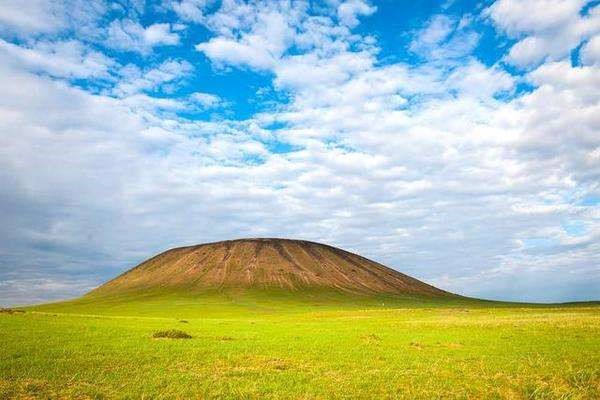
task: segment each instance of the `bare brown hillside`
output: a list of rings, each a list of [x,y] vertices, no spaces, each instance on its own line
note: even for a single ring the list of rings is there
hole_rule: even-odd
[[[153,257],[89,293],[100,295],[151,289],[180,289],[184,290],[234,288],[277,288],[298,291],[306,289],[330,289],[359,294],[401,294],[435,296],[452,296],[451,294],[358,255],[330,246],[307,241],[280,239],[240,239],[172,249]]]

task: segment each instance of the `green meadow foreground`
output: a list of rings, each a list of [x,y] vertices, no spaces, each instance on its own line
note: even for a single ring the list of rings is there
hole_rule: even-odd
[[[296,398],[513,399],[600,399],[600,305],[593,303],[564,306],[530,306],[458,300],[387,299],[383,297],[345,302],[334,297],[297,301],[292,294],[245,296],[241,302],[234,296],[216,295],[176,296],[149,294],[145,297],[108,299],[94,298],[27,308],[24,313],[0,313],[0,398]],[[155,339],[153,333],[176,328],[191,335],[192,339]]]

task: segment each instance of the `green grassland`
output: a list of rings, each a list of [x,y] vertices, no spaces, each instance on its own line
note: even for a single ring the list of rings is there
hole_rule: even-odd
[[[600,304],[592,303],[563,306],[543,306],[482,302],[467,299],[373,298],[314,293],[257,292],[186,294],[150,292],[142,296],[126,295],[115,298],[84,297],[80,300],[26,308],[24,313],[0,313],[0,398],[253,398],[268,399],[301,398],[500,399],[600,399]],[[153,338],[154,332],[179,329],[191,335],[191,339]]]

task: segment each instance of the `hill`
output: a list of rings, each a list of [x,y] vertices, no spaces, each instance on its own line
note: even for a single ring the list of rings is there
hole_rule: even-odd
[[[157,255],[92,291],[88,296],[108,296],[128,293],[161,290],[193,293],[211,290],[242,289],[264,289],[297,292],[326,290],[355,295],[410,295],[434,297],[448,297],[453,295],[366,258],[331,246],[308,241],[281,239],[240,239],[172,249]]]

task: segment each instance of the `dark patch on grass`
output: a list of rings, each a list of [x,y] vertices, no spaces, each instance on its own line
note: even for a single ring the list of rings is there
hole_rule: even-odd
[[[566,377],[566,381],[568,382],[570,386],[580,389],[584,389],[593,387],[594,383],[599,381],[600,376],[600,372],[596,371],[586,370],[579,370],[571,373]]]
[[[421,343],[420,342],[412,341],[411,343],[410,341],[410,346],[419,350],[422,350],[424,347],[425,346]]]
[[[270,368],[276,370],[282,371],[286,370],[290,368],[289,364],[284,360],[274,358],[276,359],[271,359],[267,360],[265,364]]]
[[[216,338],[217,340],[222,341],[231,341],[236,340],[233,337],[229,336],[220,336]]]
[[[444,347],[450,349],[454,349],[463,348],[464,346],[464,344],[462,343],[448,342],[436,342],[436,346],[439,347]]]
[[[23,387],[23,391],[29,395],[33,396],[36,398],[50,398],[48,391],[48,385],[45,381],[39,380],[33,380],[29,381],[26,381]],[[30,398],[29,396],[26,398]]]
[[[186,320],[181,320],[178,322],[183,323],[190,323]]]
[[[25,311],[16,309],[6,308],[0,308],[0,313],[12,314],[19,313],[25,313]]]
[[[370,334],[361,336],[362,340],[367,343],[377,343],[381,341],[381,337],[373,333]]]
[[[188,339],[192,338],[192,336],[185,332],[180,330],[174,329],[169,329],[171,330],[166,330],[158,331],[154,332],[152,336],[154,338],[159,338],[180,339]]]

